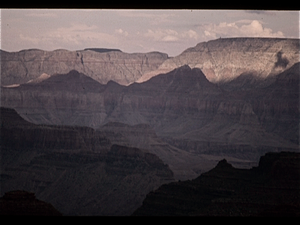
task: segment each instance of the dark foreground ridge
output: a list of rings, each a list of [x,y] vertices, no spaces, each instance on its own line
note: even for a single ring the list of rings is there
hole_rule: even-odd
[[[3,216],[3,215],[10,216],[61,216],[63,215],[50,204],[40,200],[36,199],[35,195],[36,194],[25,191],[17,190],[16,191],[12,191],[5,193],[5,195],[1,198],[0,199],[0,215]]]
[[[181,182],[174,182],[163,185],[157,190],[149,193],[144,201],[142,206],[133,213],[134,216],[237,216],[300,216],[300,154],[292,152],[281,152],[279,153],[268,153],[261,157],[258,167],[254,167],[251,169],[237,169],[233,167],[225,160],[220,161],[215,168],[193,180]]]

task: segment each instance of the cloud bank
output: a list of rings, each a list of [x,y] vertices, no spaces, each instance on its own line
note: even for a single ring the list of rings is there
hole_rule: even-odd
[[[283,33],[284,32],[279,31],[275,32],[271,29],[263,26],[263,23],[257,20],[251,20],[253,21],[246,20],[242,20],[240,21],[234,22],[232,23],[222,22],[218,24],[207,24],[200,27],[200,30],[203,30],[204,36],[207,39],[215,39],[221,37],[278,37],[280,38],[285,37]]]

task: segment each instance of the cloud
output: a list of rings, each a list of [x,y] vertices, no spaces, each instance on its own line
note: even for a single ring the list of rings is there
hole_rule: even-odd
[[[33,44],[34,45],[38,45],[41,41],[41,39],[40,38],[32,37],[26,35],[20,34],[19,36],[22,41],[28,42]]]
[[[153,29],[148,29],[144,36],[152,39],[156,41],[174,41],[178,40],[177,35],[178,37],[178,33],[174,30],[170,29],[164,29],[166,30],[161,29],[151,30]]]
[[[260,22],[256,20],[253,20],[250,24],[246,25],[242,25],[240,28],[241,33],[248,36],[261,37],[284,37],[283,33],[280,31],[274,33],[271,28],[264,28]]]
[[[49,47],[57,48],[60,46],[65,46],[64,48],[77,46],[80,48],[84,46],[88,47],[92,45],[113,45],[118,42],[118,40],[115,35],[113,35],[106,33],[100,32],[96,25],[89,26],[85,24],[81,23],[74,23],[67,27],[61,27],[51,30],[44,32],[32,34],[27,34],[23,33],[19,34],[19,38],[24,42],[31,46],[37,46],[41,45]]]
[[[192,39],[196,39],[194,40],[198,39],[199,36],[196,31],[190,29],[190,30],[183,33],[184,38],[185,36]]]
[[[123,30],[120,28],[121,29],[117,29],[116,28],[115,33],[126,36],[127,37],[129,33],[128,32]]]
[[[257,20],[242,20],[232,23],[222,22],[216,25],[217,24],[208,24],[204,25],[199,29],[202,29],[204,36],[205,37],[209,39],[214,39],[220,37],[284,37],[284,36],[283,32],[279,31],[275,32],[271,29],[263,26],[263,23]]]
[[[144,36],[152,39],[156,41],[171,42],[183,40],[188,38],[191,39],[197,39],[199,36],[196,31],[189,29],[191,30],[180,32],[175,31],[177,30],[169,29],[155,29],[157,30],[148,29],[146,33],[144,33]]]

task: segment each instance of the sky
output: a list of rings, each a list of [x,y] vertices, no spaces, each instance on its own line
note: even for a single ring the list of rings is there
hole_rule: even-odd
[[[291,38],[299,38],[299,11],[265,10],[183,10],[169,10],[105,9],[1,9],[1,29],[1,49],[9,52],[18,51],[25,49],[36,48],[49,51],[57,49],[80,50],[87,48],[116,48],[128,53],[158,51],[166,53],[170,56],[177,56],[186,49],[194,46],[200,42],[229,37],[268,37]]]

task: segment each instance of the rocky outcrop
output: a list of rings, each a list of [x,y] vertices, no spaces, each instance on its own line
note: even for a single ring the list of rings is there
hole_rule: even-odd
[[[37,200],[34,193],[27,192],[25,191],[17,190],[15,191],[6,192],[2,198],[0,198],[0,215],[3,216],[62,216],[62,214],[58,211],[50,204],[43,201]]]
[[[61,49],[52,51],[45,51],[37,49],[30,49],[17,52],[11,52],[1,51],[1,85],[8,85],[25,83],[35,79],[45,73],[49,75],[60,74],[65,74],[72,70],[77,70],[105,85],[108,81],[112,80],[125,85],[129,84],[140,78],[143,74],[156,69],[168,58],[167,54],[158,52],[140,53],[126,53],[112,49],[89,49],[74,51],[70,51]]]
[[[22,117],[31,122],[38,124],[50,124],[74,126],[87,126],[95,129],[100,128],[105,124],[113,122],[135,126],[139,124],[147,124],[157,135],[158,139],[147,129],[135,127],[136,133],[131,131],[126,135],[119,134],[120,140],[115,140],[116,144],[148,149],[159,156],[163,161],[171,166],[175,174],[182,178],[185,166],[173,166],[187,164],[188,160],[183,160],[182,164],[169,154],[177,155],[178,150],[183,159],[190,159],[190,154],[218,156],[229,156],[244,160],[248,160],[252,163],[257,162],[261,154],[271,151],[293,150],[299,151],[299,62],[295,64],[298,51],[298,40],[283,39],[237,38],[233,39],[216,40],[200,44],[193,48],[186,50],[185,54],[186,64],[167,73],[153,77],[145,82],[123,86],[114,81],[110,81],[104,85],[82,73],[73,70],[66,74],[59,74],[48,77],[44,75],[31,82],[14,87],[2,87],[1,92],[1,105],[8,107],[15,108]],[[215,58],[218,65],[246,68],[242,75],[237,77],[231,77],[230,81],[213,83],[209,81],[207,74],[195,65],[190,65],[189,60],[206,60],[209,54]],[[192,166],[193,170],[188,169],[190,175],[205,169]],[[233,54],[230,61],[221,61],[226,59],[226,54]],[[108,51],[100,54],[112,53],[116,54],[120,51]],[[136,138],[137,134],[145,132],[140,139]],[[250,67],[261,71],[253,73]],[[260,69],[261,62],[267,66]],[[189,59],[188,54],[196,54]],[[188,152],[188,157],[183,151]],[[127,132],[124,128],[123,134]]]
[[[165,141],[172,150],[179,149],[194,154],[203,154],[224,155],[256,162],[261,155],[269,151],[280,151],[284,149],[299,151],[298,118],[299,82],[297,82],[299,71],[299,63],[273,78],[272,83],[266,86],[247,89],[225,90],[216,84],[209,82],[201,70],[197,68],[192,69],[186,65],[176,69],[166,74],[162,74],[142,83],[135,83],[128,86],[124,86],[112,81],[104,85],[84,75],[74,71],[64,75],[56,75],[37,84],[28,84],[13,88],[1,88],[1,94],[2,105],[14,108],[27,120],[35,123],[86,126],[96,129],[110,122],[116,122],[133,126],[140,124],[147,124],[161,140],[153,142],[161,146],[155,150],[147,139],[133,137],[138,133],[124,138],[136,144],[130,146],[154,150],[166,163],[168,156],[157,152]],[[142,127],[137,132],[147,132],[150,130]],[[170,166],[178,163],[176,159],[173,163],[167,162]],[[150,139],[155,140],[154,136],[149,132]],[[121,138],[116,144],[122,144]]]
[[[140,206],[147,193],[157,188],[162,184],[174,181],[173,173],[165,163],[155,155],[144,150],[118,145],[113,145],[103,132],[85,127],[56,126],[36,125],[23,120],[14,110],[1,108],[1,140],[0,144],[1,150],[1,172],[0,176],[1,186],[1,195],[12,190],[23,190],[35,193],[37,198],[50,203],[64,215],[103,215],[120,216],[129,215]]]
[[[218,157],[213,158],[205,157],[199,154],[194,154],[171,145],[162,140],[150,126],[146,124],[140,124],[132,126],[126,124],[114,122],[110,122],[99,128],[111,142],[113,144],[131,147],[136,148],[143,149],[148,152],[158,156],[165,164],[167,164],[172,171],[174,175],[174,179],[181,180],[192,179],[196,177],[201,173],[210,169],[214,167],[218,160]],[[239,160],[239,166],[240,166],[246,163],[248,167],[248,161]],[[230,162],[236,163],[237,159],[231,158]]]
[[[210,83],[199,69],[191,69],[186,65],[167,74],[153,78],[149,82],[141,84],[133,84],[126,87],[118,85],[117,83],[111,82],[104,86],[77,72],[72,71],[65,75],[60,75],[54,76],[36,85],[22,85],[16,88],[1,88],[1,95],[2,106],[14,108],[25,118],[34,123],[74,125],[97,127],[111,121],[119,122],[134,125],[144,123],[153,125],[153,115],[161,116],[163,114],[182,115],[188,112],[205,111],[209,114],[209,110],[216,110],[217,104],[215,101],[220,102],[222,90],[215,85]],[[214,109],[206,109],[210,103]],[[69,82],[65,82],[67,78],[71,78]]]
[[[196,179],[182,182],[175,182],[163,185],[155,191],[149,193],[144,201],[142,206],[133,213],[134,216],[234,216],[270,216],[274,217],[281,216],[299,216],[300,202],[300,157],[299,153],[287,152],[282,152],[278,153],[269,153],[261,157],[259,166],[251,169],[237,169],[228,163],[225,159],[220,161],[215,168],[203,174]]]
[[[31,124],[20,117],[14,110],[1,107],[0,111],[1,117],[1,144],[6,147],[18,149],[26,148],[33,149],[43,149],[69,150],[74,152],[81,151],[87,151],[96,152],[107,151],[111,145],[110,140],[105,137],[104,134],[91,128],[87,127],[54,126],[47,126]]]
[[[264,79],[269,76],[275,75],[291,67],[295,63],[299,62],[299,39],[260,38],[223,38],[206,42],[202,42],[193,47],[187,49],[179,55],[175,57],[166,60],[156,71],[152,71],[143,75],[137,82],[143,82],[154,76],[162,73],[166,73],[174,69],[186,64],[193,68],[200,68],[206,76],[208,80],[214,83],[227,82],[236,78],[241,75],[250,74],[254,75],[258,79]]]

